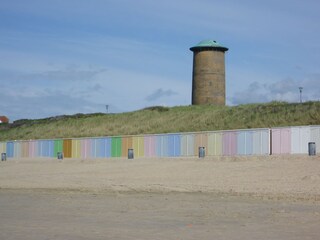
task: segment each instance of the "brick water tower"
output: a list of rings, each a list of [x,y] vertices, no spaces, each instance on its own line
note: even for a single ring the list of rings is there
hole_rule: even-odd
[[[217,42],[213,40],[204,40],[195,46],[190,48],[193,53],[193,66],[192,89],[192,105],[203,105],[207,104],[212,105],[225,105],[225,100],[226,96],[225,89],[225,52],[229,50]]]

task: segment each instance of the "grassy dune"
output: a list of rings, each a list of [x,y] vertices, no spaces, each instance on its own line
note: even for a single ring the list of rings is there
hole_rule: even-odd
[[[0,125],[0,141],[24,139],[46,139],[59,138],[82,137],[125,135],[131,135],[153,133],[183,132],[223,130],[232,129],[262,128],[284,126],[311,125],[320,125],[320,102],[293,103],[277,102],[262,104],[249,104],[230,107],[208,106],[179,106],[170,108],[164,107],[152,107],[132,112],[116,114],[105,114],[101,113],[93,114],[79,114],[67,116],[61,116],[43,119],[31,120],[19,120],[7,125]]]

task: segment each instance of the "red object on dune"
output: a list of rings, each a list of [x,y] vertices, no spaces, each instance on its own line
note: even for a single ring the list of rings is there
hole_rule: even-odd
[[[0,123],[9,123],[9,119],[5,116],[0,116]]]

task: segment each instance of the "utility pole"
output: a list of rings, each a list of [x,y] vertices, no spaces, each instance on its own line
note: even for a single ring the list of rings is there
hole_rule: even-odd
[[[303,87],[299,87],[300,97],[300,103],[302,103],[302,93]]]
[[[109,107],[109,105],[106,105],[106,113],[108,113]]]

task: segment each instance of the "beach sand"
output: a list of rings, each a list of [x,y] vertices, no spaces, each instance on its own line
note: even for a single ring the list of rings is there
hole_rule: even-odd
[[[157,239],[314,239],[320,239],[320,156],[290,155],[284,156],[234,157],[179,158],[145,159],[62,159],[12,159],[0,163],[0,239]]]

